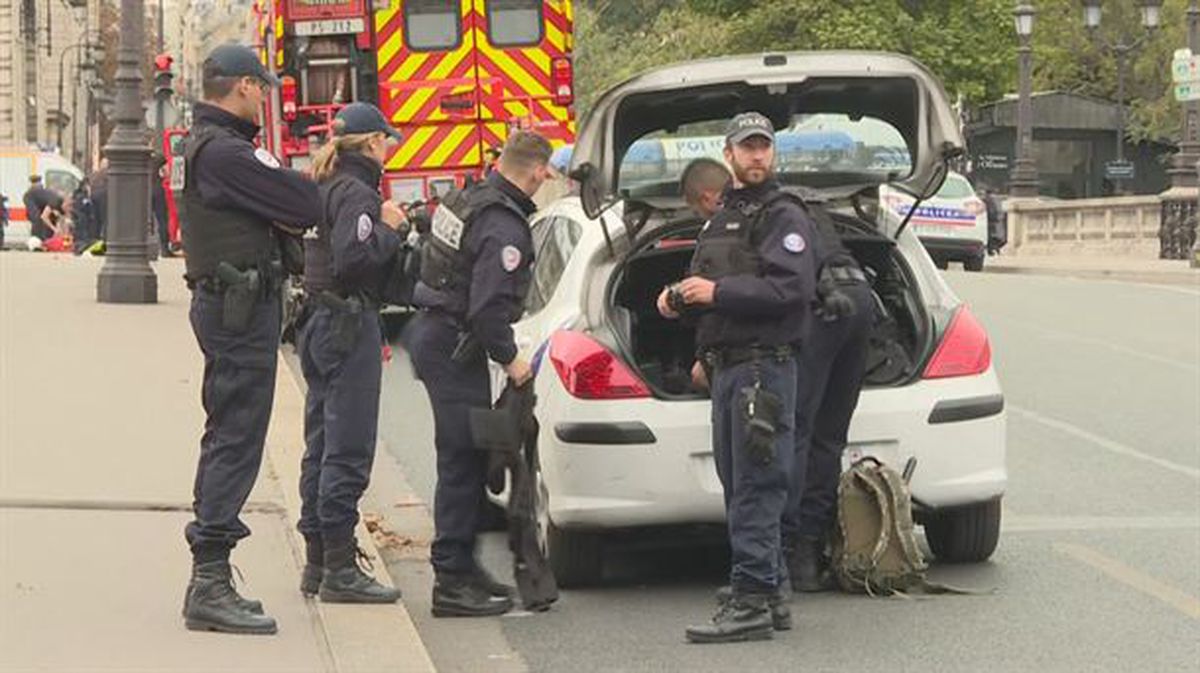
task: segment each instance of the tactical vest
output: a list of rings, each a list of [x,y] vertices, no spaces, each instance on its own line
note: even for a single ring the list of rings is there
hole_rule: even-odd
[[[210,141],[223,136],[245,141],[231,129],[216,125],[205,124],[193,128],[185,140],[185,179],[181,197],[178,201],[183,243],[185,251],[186,277],[193,280],[214,276],[218,264],[223,261],[241,269],[257,266],[275,258],[277,249],[269,222],[251,212],[238,209],[208,207],[202,200],[195,182],[195,162],[203,149]]]
[[[353,178],[347,175],[338,175],[321,187],[322,201],[325,206],[315,232],[315,236],[304,239],[304,272],[303,285],[306,293],[315,295],[328,290],[335,290],[336,284],[334,273],[331,237],[333,220],[328,206],[339,197],[339,193],[348,187]]]
[[[434,291],[465,295],[470,286],[473,261],[465,249],[466,240],[476,214],[493,205],[500,205],[511,210],[524,220],[526,216],[515,202],[501,191],[486,183],[479,183],[465,190],[452,190],[441,202],[433,214],[429,237],[422,249],[420,267],[420,281]]]
[[[760,273],[762,262],[753,234],[766,208],[761,203],[747,202],[737,207],[724,209],[715,215],[700,234],[697,247],[690,266],[689,275],[696,275],[714,281],[726,276]]]

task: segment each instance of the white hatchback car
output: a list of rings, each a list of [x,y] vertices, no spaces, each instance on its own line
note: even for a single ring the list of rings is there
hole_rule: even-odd
[[[988,226],[986,207],[966,177],[951,171],[936,194],[918,204],[910,219],[910,225],[937,265],[944,270],[949,262],[961,262],[967,271],[982,271],[987,254]],[[886,208],[903,218],[913,209],[914,197],[885,185],[880,187],[880,199]]]
[[[642,75],[606,93],[583,125],[571,164],[583,196],[561,199],[534,216],[535,276],[525,317],[514,327],[522,354],[534,364],[541,433],[538,458],[541,513],[551,565],[564,586],[585,584],[601,577],[604,533],[618,529],[723,522],[725,509],[710,446],[710,404],[704,393],[692,389],[688,373],[694,358],[694,333],[688,325],[659,317],[654,300],[661,287],[685,275],[702,222],[685,209],[677,193],[680,166],[664,166],[661,174],[621,171],[622,152],[641,137],[707,137],[738,112],[758,109],[786,128],[802,110],[815,109],[873,126],[865,137],[880,138],[879,126],[891,127],[895,143],[908,144],[912,165],[882,173],[853,167],[854,155],[831,162],[827,151],[819,158],[824,169],[777,173],[785,185],[826,201],[846,244],[869,272],[882,316],[872,335],[866,387],[851,426],[846,461],[869,454],[897,467],[916,458],[911,484],[919,519],[934,553],[945,561],[977,561],[991,556],[999,537],[1000,499],[1006,487],[1004,403],[985,331],[943,280],[911,230],[893,239],[900,221],[877,203],[880,182],[936,191],[944,175],[944,163],[963,146],[942,88],[922,66],[902,56],[855,53],[812,53],[727,58],[668,67]],[[866,167],[879,148],[861,148],[855,154]]]

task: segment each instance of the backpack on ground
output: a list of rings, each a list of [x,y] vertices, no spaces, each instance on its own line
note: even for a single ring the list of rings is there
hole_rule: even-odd
[[[848,592],[873,595],[902,595],[914,590],[929,593],[976,593],[928,581],[925,575],[928,566],[917,543],[911,506],[911,496],[905,479],[895,470],[872,457],[866,457],[853,464],[842,476],[838,488],[838,524],[834,533],[832,571],[842,589]],[[905,474],[911,472],[911,463]]]

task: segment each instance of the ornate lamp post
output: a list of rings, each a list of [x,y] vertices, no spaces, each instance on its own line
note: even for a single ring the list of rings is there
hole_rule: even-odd
[[[1032,48],[1030,43],[1036,11],[1032,5],[1023,2],[1014,9],[1015,28],[1019,39],[1018,56],[1019,73],[1016,152],[1016,159],[1010,180],[1010,195],[1019,198],[1037,198],[1039,179],[1035,160],[1032,155],[1033,116],[1032,111]]]
[[[1127,120],[1125,105],[1126,94],[1125,89],[1126,74],[1129,58],[1159,26],[1162,0],[1141,0],[1142,25],[1145,30],[1142,35],[1132,40],[1124,35],[1115,43],[1106,40],[1100,36],[1098,31],[1102,15],[1102,0],[1083,0],[1084,10],[1084,21],[1093,41],[1103,50],[1116,55],[1118,68],[1118,127],[1116,141],[1116,165],[1125,165],[1124,148]],[[1118,194],[1122,192],[1123,179],[1119,177],[1112,177],[1114,192]]]
[[[116,77],[116,126],[104,151],[109,160],[109,183],[107,249],[105,262],[98,276],[97,299],[103,303],[155,303],[157,299],[157,279],[147,260],[147,236],[149,221],[149,165],[150,149],[146,144],[140,91],[142,50],[144,46],[144,0],[121,0],[121,36]]]
[[[1199,232],[1197,221],[1200,211],[1197,206],[1197,198],[1200,192],[1200,102],[1193,100],[1181,103],[1182,115],[1179,151],[1175,155],[1172,167],[1169,171],[1171,186],[1162,196],[1160,223],[1160,257],[1172,259],[1190,258],[1193,266],[1200,266],[1200,247],[1196,246]],[[1200,0],[1191,0],[1187,14],[1187,45],[1194,55],[1200,55]]]

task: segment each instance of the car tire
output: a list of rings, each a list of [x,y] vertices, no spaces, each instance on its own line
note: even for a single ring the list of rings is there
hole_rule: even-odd
[[[603,567],[603,546],[600,534],[588,531],[570,531],[561,529],[550,523],[547,527],[547,551],[551,568],[559,585],[564,588],[582,587],[597,584],[601,580]]]
[[[983,270],[985,259],[985,255],[981,254],[982,255],[964,260],[964,269],[969,272],[980,272]]]
[[[935,265],[938,269],[943,271],[948,270],[949,266],[948,260],[936,258],[933,260]]]
[[[939,511],[935,513],[925,525],[925,535],[931,551],[941,562],[956,563],[982,562],[993,554],[998,542],[1001,520],[1001,501],[997,499],[989,502]]]

